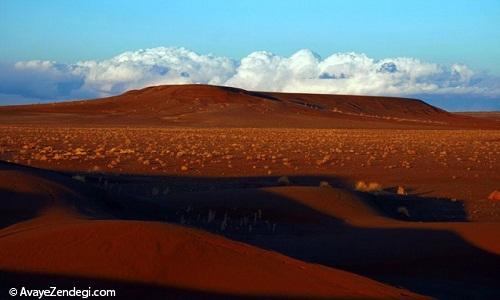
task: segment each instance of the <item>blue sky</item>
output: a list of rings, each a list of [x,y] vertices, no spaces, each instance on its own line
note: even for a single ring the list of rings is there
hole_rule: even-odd
[[[98,61],[108,59],[126,51],[159,47],[183,47],[202,54],[212,54],[239,60],[256,51],[265,50],[286,58],[302,49],[310,49],[322,57],[341,52],[363,53],[376,60],[391,57],[409,57],[442,65],[463,64],[475,71],[495,76],[500,75],[500,1],[433,1],[429,0],[411,1],[290,1],[165,1],[91,0],[77,1],[52,0],[46,1],[0,0],[0,63],[7,64],[29,60],[46,60],[69,64],[91,60]]]
[[[257,50],[266,50],[287,56],[302,48],[309,48],[322,55],[338,52],[352,51],[365,53],[376,58],[392,56],[411,56],[434,62],[449,63],[461,62],[475,68],[488,69],[496,73],[500,72],[500,1],[432,1],[428,0],[410,1],[289,1],[133,1],[87,0],[81,1],[51,0],[47,1],[1,0],[0,5],[0,34],[3,44],[0,48],[0,57],[6,60],[46,59],[67,62],[88,59],[103,59],[128,50],[161,46],[182,46],[200,52],[239,58]]]

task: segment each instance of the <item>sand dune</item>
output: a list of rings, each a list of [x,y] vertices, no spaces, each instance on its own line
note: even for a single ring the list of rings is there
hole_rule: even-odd
[[[0,233],[0,264],[5,282],[16,280],[16,274],[43,274],[67,278],[93,278],[98,282],[108,280],[105,287],[126,283],[151,285],[168,289],[161,291],[161,295],[172,293],[179,295],[178,291],[207,292],[214,297],[242,295],[260,297],[264,295],[280,297],[375,298],[385,299],[418,298],[415,294],[379,283],[362,275],[397,285],[430,281],[436,283],[445,273],[449,278],[446,287],[437,285],[437,291],[422,289],[423,293],[455,295],[497,295],[492,281],[499,276],[500,246],[496,239],[500,223],[426,222],[402,221],[374,200],[372,195],[341,188],[292,186],[174,193],[163,203],[146,202],[152,221],[128,220],[114,205],[121,203],[127,210],[136,211],[137,200],[130,206],[122,199],[115,199],[112,194],[106,195],[93,184],[84,183],[62,174],[2,163],[0,186],[3,216],[22,217],[3,224]],[[471,292],[470,286],[481,285],[481,292]],[[337,270],[337,266],[357,274]],[[36,277],[29,275],[28,279],[36,283]],[[123,287],[128,296],[130,287]]]
[[[24,215],[26,220],[17,220],[0,230],[0,266],[3,272],[2,284],[12,283],[8,272],[17,272],[90,278],[149,284],[185,290],[202,291],[223,295],[272,296],[282,297],[373,298],[387,299],[420,298],[415,294],[388,286],[358,275],[318,265],[306,263],[277,253],[264,250],[202,231],[162,222],[127,221],[106,217],[105,205],[85,196],[89,191],[84,184],[72,183],[60,175],[3,164],[0,173],[1,212],[6,215]]]
[[[500,244],[496,237],[500,228],[500,222],[467,223],[463,222],[410,222],[401,220],[396,208],[389,214],[385,213],[392,204],[378,203],[369,195],[331,187],[295,187],[291,186],[246,190],[230,190],[215,192],[186,193],[175,196],[165,204],[173,214],[169,218],[182,224],[208,229],[235,239],[261,247],[274,250],[304,260],[349,270],[394,283],[412,282],[415,286],[420,282],[433,282],[435,291],[430,291],[449,299],[460,297],[485,298],[500,296],[494,282],[500,275]],[[475,294],[470,288],[476,285],[481,287],[482,291]],[[404,209],[414,214],[410,201]],[[212,215],[212,220],[198,219],[200,215],[204,217]],[[448,277],[447,282],[443,285],[443,277]]]

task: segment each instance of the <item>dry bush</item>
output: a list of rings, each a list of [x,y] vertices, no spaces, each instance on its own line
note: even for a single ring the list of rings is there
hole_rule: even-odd
[[[496,191],[494,191],[489,195],[488,199],[491,200],[496,201],[500,201],[500,191],[494,190]]]
[[[72,179],[85,183],[86,179],[85,181],[85,176],[78,174],[71,177],[74,178]]]
[[[289,176],[282,176],[278,178],[278,184],[283,185],[290,185],[290,181],[288,177]]]
[[[320,181],[319,186],[319,187],[326,188],[324,187],[328,188],[331,188],[331,185],[326,181]]]
[[[397,211],[398,213],[407,217],[410,217],[409,211],[406,207],[402,206],[399,206],[397,209]]]
[[[407,195],[407,193],[404,187],[400,186],[398,186],[397,189],[396,193],[399,195],[403,195],[401,196]]]
[[[357,183],[356,181],[355,189],[362,192],[378,192],[382,191],[382,185],[376,182],[371,182],[367,183],[363,181],[358,181]]]

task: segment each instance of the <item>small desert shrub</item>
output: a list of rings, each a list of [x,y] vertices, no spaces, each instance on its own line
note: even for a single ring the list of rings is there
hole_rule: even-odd
[[[377,192],[382,190],[382,186],[378,183],[374,182],[370,182],[368,185],[368,191]]]
[[[355,189],[359,191],[367,191],[367,184],[363,181],[357,181],[355,185]]]
[[[496,201],[500,201],[500,191],[494,190],[496,191],[494,191],[489,195],[488,199],[491,200]]]
[[[210,223],[215,220],[216,216],[216,211],[214,210],[209,210],[208,213],[207,219],[207,223]]]
[[[331,188],[331,185],[326,181],[320,181],[319,186],[319,187],[323,187],[324,189],[324,187],[329,188]]]
[[[399,206],[397,209],[397,211],[398,213],[407,217],[411,217],[410,216],[409,212],[407,208],[403,206]]]
[[[283,185],[290,185],[290,181],[288,177],[286,176],[282,176],[278,178],[278,184]]]
[[[404,187],[400,186],[398,186],[397,189],[396,193],[398,194],[396,195],[403,195],[401,196],[407,195],[407,193]]]
[[[73,179],[81,182],[85,183],[85,176],[77,174],[77,175],[72,176]]]
[[[367,183],[363,181],[358,181],[355,186],[355,189],[362,192],[378,192],[382,191],[382,187],[379,183],[375,182],[371,182]]]

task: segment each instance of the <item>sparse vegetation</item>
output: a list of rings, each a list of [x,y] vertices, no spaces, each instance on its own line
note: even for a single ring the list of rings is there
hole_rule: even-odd
[[[405,184],[419,184],[419,181],[410,182],[431,172],[453,181],[458,188],[440,196],[462,199],[464,194],[475,199],[484,199],[497,187],[493,176],[499,165],[500,151],[497,145],[500,135],[499,131],[466,131],[456,130],[450,135],[448,131],[432,130],[366,130],[360,129],[338,130],[316,129],[239,129],[235,128],[215,129],[175,128],[170,129],[148,128],[101,128],[97,130],[90,128],[24,127],[0,126],[0,159],[26,165],[77,172],[128,173],[165,175],[173,174],[213,176],[271,176],[275,174],[306,175],[331,175],[352,178],[369,178],[355,188],[360,191],[382,193],[381,187],[374,184],[370,185],[370,181],[378,182],[376,174],[395,180],[383,184],[399,186],[398,177],[405,176]],[[469,195],[466,187],[475,183],[485,187]],[[286,184],[284,177],[278,184]]]

